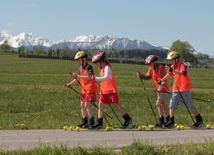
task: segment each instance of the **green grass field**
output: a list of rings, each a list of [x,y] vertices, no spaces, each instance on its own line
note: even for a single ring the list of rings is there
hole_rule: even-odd
[[[32,59],[24,58],[20,58],[16,55],[0,55],[0,129],[18,129],[26,127],[30,129],[57,129],[61,128],[65,125],[77,125],[80,121],[80,106],[78,94],[71,90],[64,87],[63,84],[70,82],[72,77],[67,73],[72,72],[76,72],[78,68],[78,63],[74,61],[62,60]],[[151,81],[145,81],[146,91],[143,90],[142,84],[136,75],[136,71],[139,70],[145,73],[147,70],[148,66],[141,65],[121,64],[112,64],[113,69],[116,79],[119,91],[119,98],[122,105],[133,118],[135,123],[139,125],[155,124],[155,120],[146,97],[149,96],[155,111],[157,113],[155,106],[156,94],[153,90],[152,83]],[[212,103],[214,99],[214,78],[213,69],[189,68],[189,72],[192,82],[194,88],[192,92],[192,96],[198,98],[212,101],[211,103],[203,102],[198,100],[194,100],[195,105],[197,106],[204,119],[205,123],[213,124],[214,120],[213,106]],[[177,110],[175,119],[176,123],[181,123],[189,125],[193,123],[187,111],[182,103],[181,103]],[[109,107],[106,107],[106,112],[114,118],[108,120],[113,124],[120,125]],[[167,97],[167,106],[169,102],[170,94]],[[94,114],[97,115],[97,109],[94,107]],[[79,85],[77,84],[74,89],[79,90]],[[169,83],[172,84],[172,78]],[[98,74],[97,67],[95,69]],[[118,117],[122,120],[122,117]]]

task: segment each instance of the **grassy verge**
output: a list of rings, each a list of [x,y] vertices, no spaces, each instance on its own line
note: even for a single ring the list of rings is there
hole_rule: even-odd
[[[137,142],[135,142],[128,146],[123,147],[120,149],[115,150],[115,149],[108,147],[102,147],[96,146],[93,148],[89,149],[82,147],[80,147],[70,148],[65,145],[57,146],[46,144],[36,148],[32,149],[25,150],[21,149],[11,151],[6,149],[0,149],[0,154],[3,155],[35,155],[33,154],[40,155],[45,155],[49,154],[54,155],[119,155],[117,154],[124,155],[131,155],[129,154],[136,155],[182,155],[180,154],[187,155],[212,155],[214,151],[214,143],[212,142],[201,144],[195,144],[191,143],[185,144],[181,144],[158,146],[154,146],[150,144],[149,143],[136,141]]]

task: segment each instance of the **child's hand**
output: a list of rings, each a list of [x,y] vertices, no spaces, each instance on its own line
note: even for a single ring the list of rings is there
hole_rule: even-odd
[[[71,88],[71,86],[72,85],[68,84],[63,85],[68,88]]]
[[[90,76],[89,74],[90,79],[95,80],[95,76],[91,74]]]
[[[74,79],[78,78],[78,74],[76,73],[72,73],[73,78],[76,78]]]
[[[140,79],[142,75],[143,74],[139,71],[137,71],[137,75]]]
[[[166,65],[165,67],[167,72],[168,72],[172,73],[173,71],[172,67],[170,67]]]

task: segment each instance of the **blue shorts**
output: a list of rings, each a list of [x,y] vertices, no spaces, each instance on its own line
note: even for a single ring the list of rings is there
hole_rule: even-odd
[[[183,99],[185,103],[189,109],[194,107],[193,101],[192,100],[190,91],[185,91],[187,92],[173,92],[172,95],[170,102],[169,107],[170,108],[176,109],[179,104],[180,101],[183,102]]]

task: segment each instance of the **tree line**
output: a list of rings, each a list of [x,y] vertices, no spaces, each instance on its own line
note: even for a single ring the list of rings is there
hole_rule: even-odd
[[[106,52],[109,59],[114,62],[125,63],[136,63],[144,61],[148,55],[153,54],[158,56],[160,61],[166,61],[165,59],[169,51],[175,51],[179,52],[182,60],[190,62],[192,66],[199,67],[214,67],[214,60],[208,55],[196,52],[194,48],[186,41],[177,40],[175,41],[174,41],[169,49],[158,50],[154,49],[148,50],[136,49],[130,50],[122,49],[124,50],[112,49],[102,49]],[[18,53],[19,57],[38,58],[59,59],[72,60],[77,52],[81,50],[83,50],[87,52],[89,56],[88,58],[91,59],[91,57],[94,53],[98,51],[100,49],[93,49],[87,50],[79,48],[80,49],[70,49],[66,47],[62,49],[57,49],[45,48],[41,46],[35,46],[30,48],[23,46],[21,46],[16,49],[12,48],[8,43],[7,41],[4,41],[4,43],[0,45],[0,52],[7,52]]]

